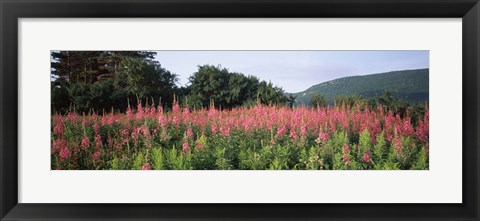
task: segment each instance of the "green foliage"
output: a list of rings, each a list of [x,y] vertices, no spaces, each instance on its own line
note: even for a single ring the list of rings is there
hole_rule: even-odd
[[[412,169],[417,170],[422,170],[429,167],[429,163],[428,154],[425,146],[423,146],[419,151],[418,157],[415,163],[413,164]]]
[[[257,150],[249,148],[242,149],[239,154],[240,168],[246,170],[262,170],[267,169],[267,165],[269,165],[271,160],[272,154],[272,147],[270,146],[266,146],[258,150]]]
[[[384,154],[389,151],[388,150],[386,145],[386,141],[384,136],[384,132],[382,131],[381,133],[377,135],[376,143],[374,146],[373,153],[375,162],[376,161],[382,161],[384,157]]]
[[[85,83],[76,83],[67,88],[70,99],[70,100],[73,104],[74,108],[75,111],[86,112],[88,112],[91,106],[92,100],[90,97],[90,85]]]
[[[137,153],[137,155],[134,160],[132,169],[135,170],[141,170],[141,169],[144,164],[144,157],[142,152],[138,152],[140,153]]]
[[[166,151],[164,163],[166,169],[181,170],[188,170],[192,168],[191,159],[191,155],[187,153],[183,153],[179,151],[174,147]]]
[[[152,165],[152,169],[159,170],[165,169],[164,168],[163,157],[162,148],[153,148],[151,153]]]
[[[126,57],[138,58],[147,61],[151,61],[156,53],[157,52],[145,51],[51,51],[51,78],[53,78],[55,82],[63,82],[71,84],[82,82],[86,84],[90,84],[99,80],[101,76],[109,73],[121,65],[121,60]]]
[[[359,141],[359,150],[357,155],[357,159],[362,159],[364,153],[370,153],[371,147],[372,149],[371,136],[368,130],[369,129],[364,129],[360,134]]]
[[[350,96],[342,95],[338,95],[336,96],[335,97],[335,104],[339,106],[345,105],[346,106],[353,107],[363,102],[365,100],[359,95],[354,95]]]
[[[90,93],[88,99],[89,99],[91,104],[90,108],[92,108],[95,110],[110,109],[114,106],[114,102],[118,101],[121,97],[115,97],[112,91],[114,91],[113,84],[113,80],[111,79],[106,79],[106,80],[92,84],[90,86]]]
[[[69,108],[71,103],[68,90],[67,91],[67,87],[65,84],[57,83],[52,82],[51,87],[51,107],[52,113],[58,112],[63,113],[69,110]]]
[[[273,160],[271,161],[269,169],[274,170],[281,170],[288,169],[290,168],[290,164],[289,160],[291,155],[290,148],[287,146],[281,147],[283,146],[277,145],[273,149]]]
[[[323,166],[323,159],[320,158],[317,147],[312,146],[309,150],[308,155],[308,159],[305,166],[307,170],[320,170],[324,169]]]
[[[331,169],[334,167],[340,167],[340,162],[338,162],[342,159],[343,155],[342,152],[341,152],[344,146],[344,145],[348,145],[349,140],[346,132],[340,130],[335,132],[329,141],[327,142],[320,155],[321,155],[325,169]]]
[[[299,159],[299,163],[297,164],[295,168],[298,169],[306,169],[307,167],[308,160],[309,156],[307,150],[307,148],[302,148],[300,152],[298,157]]]
[[[64,162],[59,159],[58,153],[52,153],[52,168],[79,168],[86,169],[139,170],[147,165],[156,170],[229,170],[233,169],[250,170],[355,170],[371,169],[380,170],[414,169],[419,170],[428,169],[428,149],[423,143],[419,144],[415,137],[404,137],[397,135],[394,139],[399,139],[402,147],[395,148],[393,142],[387,142],[385,138],[385,132],[381,131],[373,142],[370,132],[366,129],[361,132],[357,140],[352,142],[350,135],[346,130],[338,129],[325,141],[316,141],[319,136],[311,132],[307,133],[304,138],[295,139],[285,135],[275,138],[271,131],[257,130],[245,137],[244,131],[232,131],[229,137],[204,131],[198,127],[193,127],[193,135],[187,140],[191,149],[184,151],[175,147],[175,140],[185,142],[185,131],[187,127],[184,124],[163,128],[170,136],[169,140],[162,140],[162,130],[155,133],[151,129],[158,127],[155,118],[145,118],[136,122],[126,120],[120,124],[114,123],[102,126],[94,131],[94,121],[83,125],[68,121],[64,123],[64,129],[62,137],[67,137],[67,145],[72,147],[80,145],[83,136],[94,137],[97,132],[102,137],[101,156],[98,160],[92,160],[93,153],[98,149],[94,145],[94,139],[89,139],[92,143],[89,149],[80,149],[78,158],[72,157],[70,162]],[[152,134],[133,139],[119,147],[108,146],[108,137],[112,137],[118,141],[125,139],[117,132],[122,130],[122,125],[137,128],[147,128]],[[363,153],[368,153],[372,158],[368,161],[364,161]],[[276,142],[264,142],[272,139]],[[130,133],[125,136],[130,138]],[[54,140],[56,135],[51,135]],[[78,123],[82,121],[77,119]]]
[[[122,59],[122,67],[117,69],[114,81],[115,90],[123,91],[126,97],[137,96],[142,99],[153,97],[157,98],[160,97],[164,102],[171,103],[169,99],[173,98],[173,89],[177,80],[176,76],[165,69],[157,62],[143,60],[139,58],[126,57]]]
[[[289,94],[288,93],[288,97],[285,99],[287,99],[287,103],[290,108],[293,108],[297,97],[297,95]]]
[[[384,161],[386,162],[381,162],[377,164],[375,164],[374,169],[377,170],[399,170],[401,169],[398,162],[388,161]]]
[[[230,164],[230,162],[228,156],[226,155],[226,151],[225,147],[221,148],[217,147],[216,149],[215,147],[215,157],[216,159],[215,164],[216,168],[223,170],[228,170],[232,168]]]
[[[287,100],[287,98],[283,89],[279,87],[275,86],[270,82],[261,81],[259,84],[257,94],[257,99],[258,103],[262,104],[273,105],[284,105]]]
[[[220,108],[231,108],[253,103],[255,101],[265,104],[284,104],[287,100],[282,89],[264,81],[259,82],[259,79],[253,76],[246,76],[240,73],[229,72],[227,68],[223,68],[220,66],[204,65],[198,67],[198,70],[189,79],[191,84],[189,90],[188,101],[194,104],[196,108],[209,107],[212,101],[215,107]]]
[[[224,107],[227,103],[229,91],[229,80],[230,74],[226,68],[217,67],[210,65],[198,66],[198,71],[194,73],[189,79],[191,84],[190,89],[192,100],[199,100],[204,107],[208,107],[210,105],[210,101],[213,100],[217,103],[216,107],[222,106]]]
[[[63,113],[70,111],[75,111],[87,113],[92,110],[99,112],[106,110],[114,109],[122,111],[126,110],[129,101],[135,104],[139,101],[148,101],[148,99],[160,99],[166,103],[171,104],[173,100],[173,94],[176,89],[177,76],[162,68],[158,62],[152,60],[155,53],[146,51],[138,52],[99,51],[83,52],[55,51],[51,53],[53,60],[51,64],[52,70],[51,76],[52,86],[52,112],[57,111]],[[147,103],[153,104],[153,102],[144,102]]]
[[[403,120],[410,116],[414,129],[428,110],[426,105],[411,104],[397,97],[398,93],[386,92],[378,97],[362,95],[339,95],[335,97],[336,104],[343,107],[327,107],[329,103],[328,93],[319,95],[313,90],[309,104],[322,109],[310,109],[296,106],[295,101],[305,95],[285,94],[282,89],[255,77],[231,72],[224,68],[207,65],[199,67],[198,71],[190,78],[191,86],[179,88],[175,86],[176,76],[149,59],[127,55],[105,55],[110,57],[114,65],[107,65],[114,77],[97,80],[94,73],[84,71],[79,74],[68,74],[66,67],[57,71],[65,73],[52,82],[52,111],[59,113],[56,117],[66,119],[61,136],[55,135],[52,122],[52,142],[62,138],[70,152],[69,161],[61,161],[59,150],[52,150],[52,168],[89,169],[138,170],[147,165],[157,170],[214,170],[218,169],[267,170],[307,169],[312,170],[346,170],[369,169],[385,170],[396,169],[429,169],[428,141],[420,141],[417,134],[400,135],[381,127],[378,135],[363,128],[364,119],[354,122],[357,111],[363,112],[380,121],[380,127],[385,126],[384,113],[391,111]],[[209,119],[199,124],[207,115],[205,110],[197,111],[204,114],[184,120],[182,111],[174,113],[167,107],[162,114],[170,119],[169,126],[160,126],[157,113],[139,118],[135,111],[128,117],[115,111],[124,111],[129,103],[141,102],[143,107],[161,103],[154,101],[172,102],[173,94],[181,107],[190,107],[193,113],[197,109],[213,106],[221,113],[221,118]],[[308,112],[312,118],[324,110],[331,119],[322,119],[313,123],[307,118],[284,113],[298,111],[304,114]],[[262,108],[269,107],[272,112],[260,118],[254,115],[262,111],[244,108],[258,104]],[[329,113],[338,110],[348,115],[346,126]],[[220,126],[237,127],[225,135],[221,131],[213,132],[212,124]],[[263,126],[248,130],[241,124],[251,124],[251,115],[254,122],[261,122]],[[91,143],[88,149],[79,148],[85,135]],[[311,124],[306,134],[298,135],[305,121]],[[402,148],[396,149],[390,139],[393,133],[394,139],[400,140]],[[283,135],[275,135],[279,125],[287,125]],[[278,113],[275,126],[268,128],[269,121]],[[319,139],[318,131],[329,134],[325,141]],[[82,112],[89,116],[89,122],[82,124]],[[181,150],[181,144],[187,142],[191,149]],[[92,160],[94,152],[99,150],[102,155]],[[192,135],[186,136],[187,127],[193,130]],[[94,144],[96,135],[100,137],[100,144]],[[70,115],[77,116],[79,120],[72,120]],[[114,122],[106,122],[111,115]],[[234,110],[218,110],[240,107]],[[93,66],[101,63],[91,61]],[[234,115],[240,113],[237,121]],[[179,120],[172,124],[174,117]],[[94,128],[99,123],[101,128]],[[73,81],[72,76],[79,79]]]
[[[325,97],[326,96],[318,95],[315,91],[311,96],[309,106],[312,107],[325,107],[327,104]]]
[[[122,169],[120,167],[120,161],[117,156],[115,156],[112,161],[111,164],[111,169],[114,170],[118,170]]]

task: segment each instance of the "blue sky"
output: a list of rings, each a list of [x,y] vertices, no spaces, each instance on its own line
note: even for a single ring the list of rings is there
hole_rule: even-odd
[[[179,75],[180,85],[189,85],[188,78],[197,70],[197,66],[206,64],[215,65],[220,65],[228,69],[232,72],[240,72],[246,75],[253,75],[262,80],[270,81],[274,84],[281,87],[287,92],[300,92],[315,84],[347,76],[362,75],[392,71],[401,70],[425,68],[429,67],[429,51],[157,51],[156,61],[157,59],[165,69]]]

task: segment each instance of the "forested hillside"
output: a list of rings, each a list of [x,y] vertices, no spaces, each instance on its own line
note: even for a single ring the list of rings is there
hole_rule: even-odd
[[[324,96],[328,104],[333,104],[335,97],[341,95],[351,96],[354,95],[359,95],[363,97],[374,97],[382,95],[386,91],[392,92],[396,97],[417,103],[421,103],[428,101],[429,83],[429,69],[420,69],[416,70],[406,70],[360,76],[345,77],[322,83],[312,86],[306,90],[292,95],[296,96],[296,104],[309,104],[311,96],[315,94]]]

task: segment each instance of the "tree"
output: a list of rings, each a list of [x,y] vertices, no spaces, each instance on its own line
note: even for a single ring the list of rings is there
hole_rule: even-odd
[[[287,100],[287,98],[283,89],[279,87],[275,86],[270,82],[267,82],[263,81],[261,82],[260,82],[257,94],[257,97],[260,102],[260,103],[270,105],[284,105]]]
[[[344,105],[349,107],[353,107],[361,102],[365,101],[364,100],[360,95],[355,95],[349,96],[343,95],[339,95],[335,97],[335,105],[340,106]]]
[[[76,83],[78,82],[91,83],[92,81],[86,82],[93,73],[92,71],[97,68],[97,58],[101,52],[95,52],[73,51],[53,51],[51,54],[51,80],[58,82]]]
[[[116,75],[114,79],[114,89],[123,93],[127,97],[134,99],[137,97],[142,100],[150,98],[160,99],[167,104],[171,104],[173,100],[173,92],[176,87],[176,83],[178,80],[177,75],[174,74],[162,67],[159,62],[153,61],[146,61],[140,58],[130,57],[125,57],[121,59],[122,66],[117,68]]]
[[[227,98],[227,103],[231,106],[240,106],[244,104],[247,100],[252,100],[256,97],[256,93],[255,93],[258,89],[259,81],[257,77],[251,76],[245,76],[240,73],[231,73],[229,81],[229,86],[230,92]]]
[[[295,105],[296,99],[298,95],[289,94],[289,96],[287,98],[287,102],[290,108],[293,108],[294,103]]]
[[[51,77],[52,81],[59,82],[76,83],[81,82],[90,84],[102,79],[100,77],[112,78],[116,70],[120,65],[123,58],[127,57],[138,58],[147,61],[152,61],[157,52],[143,51],[51,51]]]
[[[71,103],[67,88],[63,85],[58,85],[52,84],[51,87],[51,109],[52,113],[58,112],[62,113],[67,112]]]
[[[109,110],[113,108],[123,111],[127,108],[127,101],[136,102],[137,96],[143,100],[143,98],[151,98],[160,99],[171,106],[173,96],[173,90],[176,88],[177,76],[163,68],[159,63],[153,60],[156,52],[142,51],[53,51],[51,55],[52,111],[66,112],[74,107],[76,111],[83,112],[94,110],[100,111],[104,109]]]
[[[191,102],[198,104],[207,108],[212,100],[215,105],[215,107],[228,108],[251,104],[257,100],[263,104],[284,104],[287,99],[284,92],[281,88],[275,86],[271,83],[266,83],[253,76],[246,76],[241,73],[229,72],[227,68],[223,68],[220,66],[204,65],[198,67],[198,71],[193,74],[190,78],[190,91],[189,98]]]
[[[198,70],[189,78],[190,84],[190,94],[192,98],[198,100],[198,102],[202,104],[203,107],[208,107],[212,99],[215,103],[216,107],[226,107],[229,94],[229,73],[227,69],[220,66],[206,65],[198,66]]]
[[[327,103],[326,102],[325,96],[321,95],[316,94],[318,93],[313,93],[311,97],[310,104],[309,106],[314,108],[319,107],[326,107]]]

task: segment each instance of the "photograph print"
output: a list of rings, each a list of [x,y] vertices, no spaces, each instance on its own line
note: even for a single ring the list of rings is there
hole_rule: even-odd
[[[51,139],[51,170],[429,170],[429,51],[388,51],[51,51]]]

